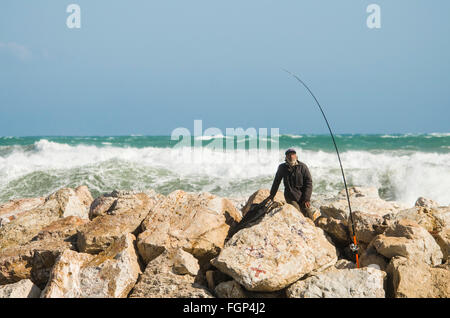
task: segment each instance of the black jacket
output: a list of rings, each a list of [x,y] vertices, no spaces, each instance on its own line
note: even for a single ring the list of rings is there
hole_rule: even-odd
[[[284,185],[285,188],[284,193],[286,200],[293,200],[302,202],[306,201],[310,201],[311,196],[312,192],[312,178],[308,168],[304,163],[297,160],[299,165],[291,166],[286,162],[279,165],[277,172],[270,191],[270,194],[274,196],[277,192],[282,178]]]

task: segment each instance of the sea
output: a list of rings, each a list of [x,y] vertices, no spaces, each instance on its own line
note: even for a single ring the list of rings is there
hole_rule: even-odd
[[[164,195],[178,189],[191,192],[205,191],[228,198],[246,198],[258,189],[270,187],[279,164],[283,162],[285,149],[292,147],[296,149],[299,160],[307,165],[313,178],[313,196],[334,195],[345,188],[338,159],[331,136],[326,134],[286,134],[277,136],[246,136],[242,138],[223,135],[176,138],[169,136],[72,136],[0,137],[0,203],[19,198],[45,196],[63,187],[87,186],[94,197],[115,189],[132,190],[152,189]],[[422,196],[436,201],[441,205],[450,205],[450,133],[438,133],[408,134],[336,134],[335,138],[348,186],[377,187],[381,198],[405,203],[412,206],[418,197]]]

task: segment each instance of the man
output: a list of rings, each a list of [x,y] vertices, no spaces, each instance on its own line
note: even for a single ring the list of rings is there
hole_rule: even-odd
[[[282,178],[285,187],[284,194],[286,202],[294,206],[307,217],[313,218],[314,211],[311,209],[310,200],[312,192],[312,178],[308,168],[304,163],[299,161],[294,149],[290,148],[285,153],[285,162],[279,165],[270,192],[268,200],[272,202],[277,192]]]

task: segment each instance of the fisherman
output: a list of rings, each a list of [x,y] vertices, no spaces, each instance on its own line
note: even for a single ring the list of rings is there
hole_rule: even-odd
[[[308,168],[305,163],[299,161],[296,152],[293,148],[289,148],[285,153],[285,162],[279,165],[267,200],[272,202],[277,192],[282,179],[284,184],[284,194],[286,202],[292,205],[300,211],[305,216],[314,220],[314,209],[311,208],[310,200],[312,192],[312,178]]]

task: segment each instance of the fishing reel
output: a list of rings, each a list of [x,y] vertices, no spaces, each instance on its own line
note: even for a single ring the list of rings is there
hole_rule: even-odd
[[[350,250],[355,254],[357,254],[359,249],[359,248],[356,244],[352,243],[349,245]]]

